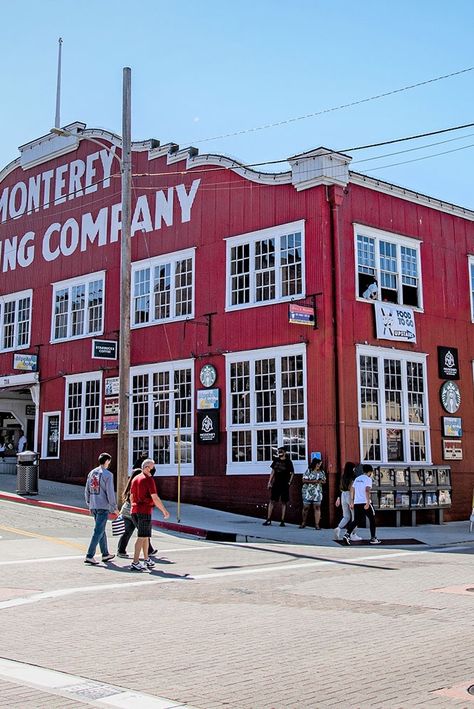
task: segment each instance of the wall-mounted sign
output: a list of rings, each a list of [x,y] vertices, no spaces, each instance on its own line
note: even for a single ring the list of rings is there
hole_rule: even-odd
[[[118,434],[119,423],[118,419],[118,415],[112,415],[108,416],[103,416],[103,434]]]
[[[216,388],[211,389],[197,390],[197,409],[219,409],[220,405],[220,390]]]
[[[458,439],[454,439],[448,440],[443,439],[443,460],[463,460],[462,440]]]
[[[44,419],[45,429],[44,436],[45,446],[43,452],[43,457],[50,458],[55,458],[59,457],[60,426],[60,413],[46,413]]]
[[[92,358],[111,359],[117,359],[117,341],[100,340],[92,339]]]
[[[296,324],[300,324],[305,325],[314,326],[315,322],[315,317],[314,308],[310,306],[304,306],[291,303],[289,304],[288,315],[289,323]]]
[[[111,416],[115,415],[119,413],[119,402],[118,398],[113,398],[109,399],[104,399],[104,416]]]
[[[197,412],[198,422],[198,442],[202,444],[214,444],[219,442],[219,411],[211,410]]]
[[[447,437],[453,437],[460,438],[462,435],[462,421],[461,417],[442,417],[443,427],[443,435]]]
[[[458,352],[457,348],[451,348],[438,346],[438,374],[441,379],[459,379],[459,375]]]
[[[416,333],[414,313],[413,309],[406,306],[377,301],[374,303],[376,326],[376,334],[377,338],[381,339],[411,342],[416,343]]]
[[[212,387],[215,382],[217,378],[217,372],[214,366],[210,364],[206,364],[201,368],[199,377],[202,385],[207,388]]]
[[[13,370],[27,371],[38,372],[38,355],[34,354],[13,354]]]
[[[36,407],[33,405],[26,405],[25,408],[25,415],[28,416],[35,416],[36,414]]]
[[[115,396],[119,394],[119,377],[105,378],[105,389],[104,396]]]
[[[440,397],[443,408],[449,413],[453,414],[459,409],[461,401],[461,394],[458,386],[455,382],[449,381],[443,384],[440,389]]]

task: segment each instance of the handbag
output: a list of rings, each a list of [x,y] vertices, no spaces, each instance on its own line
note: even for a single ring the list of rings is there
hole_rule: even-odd
[[[112,531],[112,535],[115,536],[121,536],[125,531],[125,523],[123,517],[120,515],[111,521]]]

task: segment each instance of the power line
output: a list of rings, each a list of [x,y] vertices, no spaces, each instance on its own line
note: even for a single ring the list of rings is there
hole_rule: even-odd
[[[410,90],[466,73],[473,71],[474,67],[470,67],[461,70],[433,78],[413,84],[348,103],[300,116],[241,130],[211,137],[190,141],[191,144],[196,143],[202,143],[250,133],[277,127],[304,120],[366,103]]]

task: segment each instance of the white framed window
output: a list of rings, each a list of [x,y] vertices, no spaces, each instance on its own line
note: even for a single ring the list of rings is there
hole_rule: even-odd
[[[102,372],[90,372],[65,377],[65,412],[64,439],[77,439],[100,438],[101,434],[100,426],[101,416],[102,382]]]
[[[194,317],[194,290],[195,276],[194,255],[194,248],[138,262],[132,263],[132,296],[131,323],[132,327],[154,324],[171,320],[181,320]]]
[[[103,334],[105,274],[103,271],[53,284],[53,309],[51,342],[56,342],[93,336]]]
[[[293,462],[296,472],[303,472],[306,467],[307,456],[306,357],[305,345],[291,346],[226,354],[227,443],[227,474],[266,474],[279,446],[284,446]]]
[[[404,237],[354,223],[356,270],[356,294],[358,298],[387,301],[421,309],[423,307],[422,294],[420,248],[421,242],[415,239]]]
[[[43,412],[42,423],[42,440],[41,457],[44,459],[58,459],[60,456],[60,443],[61,421],[61,411]]]
[[[471,318],[471,321],[474,322],[474,256],[470,255],[468,258],[469,275],[470,291]]]
[[[31,323],[32,289],[16,293],[0,296],[0,351],[28,348],[30,344]]]
[[[303,297],[305,291],[304,264],[304,219],[296,222],[281,225],[233,237],[226,238],[226,264],[227,278],[226,311],[269,304]]]
[[[194,360],[181,360],[131,368],[131,392],[130,415],[131,441],[131,463],[144,452],[157,463],[155,476],[176,475],[179,461],[181,475],[193,475],[193,428],[194,416],[193,399],[194,385],[193,378]]]
[[[431,463],[431,455],[429,429],[426,360],[427,355],[399,350],[357,345],[358,396],[361,461],[375,463]]]

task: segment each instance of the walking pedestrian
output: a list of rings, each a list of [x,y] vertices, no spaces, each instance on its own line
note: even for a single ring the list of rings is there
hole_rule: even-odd
[[[350,508],[354,510],[354,519],[347,525],[345,534],[342,541],[349,546],[351,542],[350,536],[354,529],[363,522],[365,517],[369,520],[371,537],[369,543],[375,545],[381,543],[376,534],[375,513],[371,501],[372,477],[374,471],[372,466],[368,464],[364,464],[362,474],[357,476],[354,480],[351,487],[351,499]]]
[[[123,502],[120,513],[124,521],[125,529],[118,542],[117,557],[122,558],[129,558],[127,551],[127,545],[136,527],[131,512],[130,492],[133,479],[142,472],[141,467],[134,469],[130,476],[123,494]],[[148,557],[153,554],[155,554],[157,550],[153,548],[150,538],[148,546]]]
[[[305,528],[310,507],[312,506],[314,515],[315,529],[320,531],[321,504],[323,496],[322,486],[326,481],[326,475],[322,468],[322,461],[320,453],[315,456],[311,461],[305,473],[303,473],[302,498],[303,505],[302,516],[302,522],[298,528]]]
[[[351,497],[351,489],[353,481],[356,476],[356,472],[357,468],[353,462],[346,462],[340,484],[340,493],[336,501],[336,507],[342,507],[343,516],[337,527],[334,530],[334,540],[340,540],[342,531],[354,517],[354,514],[350,507]],[[361,541],[362,539],[354,530],[351,535],[351,541]],[[362,467],[359,471],[362,472]]]
[[[153,459],[148,458],[142,462],[142,472],[132,480],[130,490],[131,512],[133,521],[137,529],[137,540],[135,544],[134,557],[131,566],[132,571],[142,571],[153,568],[155,564],[148,555],[148,547],[152,529],[151,518],[151,513],[154,505],[162,512],[164,519],[169,518],[169,514],[157,493],[155,483],[151,476],[155,466]],[[144,563],[140,563],[140,556],[142,552]]]
[[[107,453],[101,453],[98,459],[99,466],[89,472],[85,487],[85,500],[91,514],[94,518],[94,529],[84,563],[95,566],[100,563],[95,558],[95,554],[98,544],[101,552],[103,562],[109,562],[115,555],[109,553],[106,532],[106,525],[109,513],[119,514],[115,497],[113,476],[109,469],[112,457]]]
[[[286,452],[285,448],[281,447],[278,450],[278,457],[272,462],[270,478],[267,486],[271,492],[267,510],[267,517],[262,526],[271,525],[271,518],[275,502],[281,501],[281,519],[280,526],[284,527],[285,523],[286,507],[289,500],[289,487],[292,481],[294,474],[294,469],[293,464]]]

